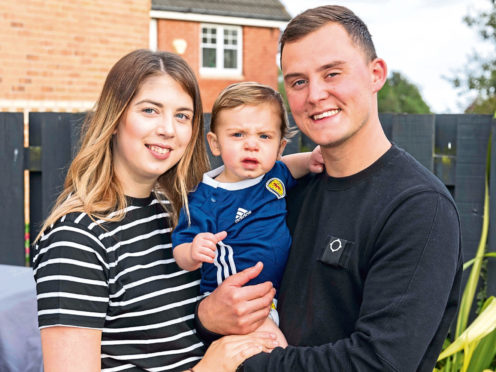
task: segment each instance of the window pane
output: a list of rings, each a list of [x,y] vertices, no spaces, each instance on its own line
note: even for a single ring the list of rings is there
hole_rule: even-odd
[[[237,68],[237,51],[235,50],[230,50],[226,49],[225,51],[224,49],[224,68],[233,68],[233,69]]]
[[[215,68],[216,66],[216,49],[212,48],[202,48],[202,66],[205,67]]]
[[[237,31],[235,30],[224,30],[224,45],[237,45]]]
[[[230,31],[224,29],[224,45],[229,45],[230,43]]]
[[[211,43],[215,44],[216,42],[216,31],[218,31],[214,28],[202,27],[202,42],[205,43]]]

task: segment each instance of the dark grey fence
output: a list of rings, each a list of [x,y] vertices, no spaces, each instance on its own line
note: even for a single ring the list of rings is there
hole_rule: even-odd
[[[24,151],[23,128],[23,113],[0,113],[0,264],[7,264],[24,265],[24,191]]]
[[[36,236],[43,220],[47,215],[62,187],[67,168],[78,146],[79,134],[84,115],[65,113],[30,113],[29,118],[30,148],[23,149],[23,114],[11,113],[0,113],[0,215],[0,264],[25,265],[24,246],[24,194],[23,169],[30,170],[30,225],[29,232],[32,239]],[[381,122],[389,139],[406,150],[441,179],[454,196],[461,216],[465,261],[475,256],[482,228],[485,173],[488,143],[491,133],[492,139],[490,195],[496,195],[496,122],[488,115],[415,115],[381,114]],[[496,201],[494,197],[490,202],[489,251],[496,251]],[[297,152],[302,147],[310,148],[314,145],[302,135],[297,135],[287,147],[285,153]],[[496,260],[491,259],[488,270],[488,287],[490,293],[496,294]],[[219,161],[210,155],[212,165],[218,165]],[[206,113],[206,123],[211,117]]]

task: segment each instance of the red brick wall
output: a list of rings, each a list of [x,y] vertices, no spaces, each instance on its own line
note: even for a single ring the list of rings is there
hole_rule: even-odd
[[[200,62],[200,23],[183,21],[160,19],[157,26],[158,49],[176,52],[171,42],[177,38],[187,40],[187,47],[183,57],[191,66],[198,78],[205,112],[210,112],[215,99],[222,89],[232,83],[242,81],[257,81],[277,89],[277,70],[276,57],[278,49],[279,29],[243,26],[243,75],[238,78],[219,78],[203,77],[199,74]]]
[[[172,44],[174,39],[182,39],[186,40],[187,44],[186,50],[182,56],[188,63],[198,77],[200,58],[199,52],[200,30],[200,24],[195,22],[190,22],[184,21],[160,19],[157,23],[157,29],[158,49],[161,50],[176,52]]]
[[[243,27],[244,40],[243,63],[243,72],[246,80],[252,80],[272,86],[276,90],[277,86],[278,71],[276,58],[278,50],[278,42],[280,34],[279,29],[271,28],[249,27]]]
[[[21,1],[0,1],[0,99],[9,100],[80,100],[95,101],[108,71],[119,58],[131,50],[148,47],[150,0],[121,0],[117,2],[112,0],[21,0]]]
[[[125,53],[138,48],[147,48],[149,44],[149,13],[151,0],[121,0],[117,2],[110,0],[24,0],[20,1],[0,1],[0,100],[95,101],[110,67]],[[243,76],[231,79],[219,78],[210,78],[199,76],[200,57],[199,53],[200,23],[169,20],[158,20],[158,49],[174,51],[172,40],[179,37],[187,40],[188,45],[184,57],[192,67],[199,79],[205,111],[209,112],[216,96],[227,85],[240,80],[254,80],[277,88],[277,74],[276,59],[279,29],[243,26]]]

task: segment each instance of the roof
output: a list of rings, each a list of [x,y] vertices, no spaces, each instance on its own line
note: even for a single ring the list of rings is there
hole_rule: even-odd
[[[179,12],[221,16],[250,18],[280,21],[289,21],[291,17],[279,0],[211,0],[207,1],[203,0],[152,0],[152,10],[161,11]]]

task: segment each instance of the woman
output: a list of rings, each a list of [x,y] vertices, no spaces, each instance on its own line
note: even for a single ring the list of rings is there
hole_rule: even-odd
[[[226,371],[234,369],[241,361],[273,343],[269,334],[225,338],[211,347],[201,362],[204,347],[193,328],[194,307],[198,298],[199,273],[180,270],[171,254],[170,233],[186,195],[200,180],[208,166],[203,135],[203,116],[199,92],[195,76],[183,59],[171,53],[139,50],[125,56],[115,64],[108,75],[94,112],[85,122],[85,133],[80,150],[69,168],[63,191],[37,239],[34,272],[37,287],[39,316],[45,371],[73,370],[78,371],[184,370],[193,367],[199,372],[222,359]]]

